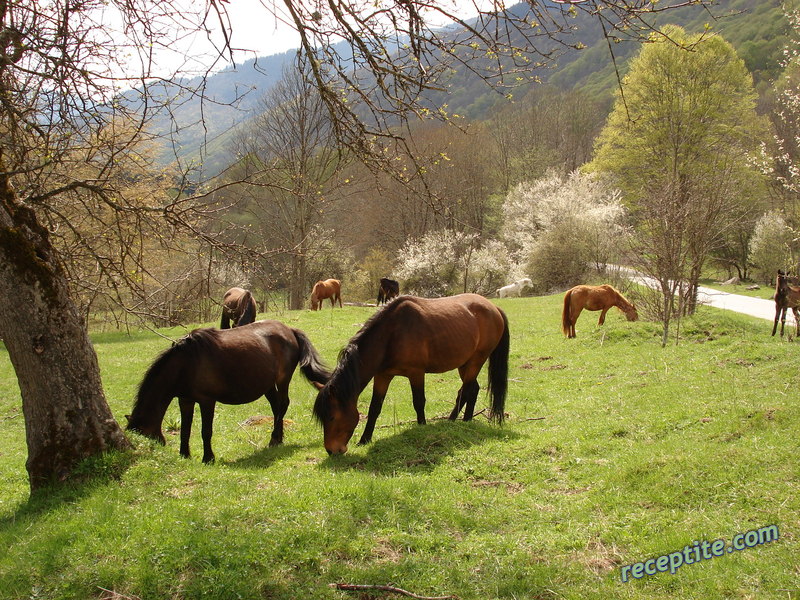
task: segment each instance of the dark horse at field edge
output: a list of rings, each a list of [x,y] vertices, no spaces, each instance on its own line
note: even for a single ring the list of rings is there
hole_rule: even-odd
[[[387,278],[380,278],[379,290],[376,303],[380,305],[388,302],[395,298],[399,295],[399,283],[395,280]]]
[[[341,296],[340,298],[341,285],[340,281],[336,279],[328,279],[323,281],[317,281],[313,286],[310,300],[311,306],[311,310],[315,311],[322,308],[322,301],[329,298],[333,309],[337,300],[342,308]]]
[[[330,374],[307,336],[301,331],[278,322],[267,320],[227,330],[208,328],[195,330],[158,356],[142,379],[127,429],[166,443],[161,427],[165,413],[173,398],[178,397],[181,415],[180,455],[190,457],[189,442],[195,404],[199,404],[202,423],[203,462],[212,462],[215,457],[211,447],[214,414],[216,403],[239,405],[252,402],[265,394],[275,418],[269,446],[279,445],[283,440],[283,419],[290,402],[288,392],[291,379],[297,366],[310,382],[321,385],[328,381]]]
[[[488,392],[491,399],[490,418],[500,424],[503,420],[507,386],[510,339],[508,320],[504,312],[483,297],[475,294],[463,294],[457,296],[434,299],[402,296],[373,315],[340,353],[338,363],[328,383],[320,388],[313,410],[323,429],[325,447],[329,454],[343,454],[360,419],[357,404],[359,393],[374,379],[372,397],[364,430],[359,445],[369,443],[389,385],[395,376],[408,377],[411,387],[413,404],[419,425],[426,423],[424,379],[426,373],[443,373],[457,368],[462,382],[450,419],[455,421],[463,407],[465,421],[472,419],[480,387],[476,378],[488,358]]]
[[[250,324],[255,321],[256,313],[256,303],[250,291],[239,287],[235,287],[230,289],[224,294],[222,304],[222,313],[220,329],[229,329],[232,321],[234,327]]]
[[[787,310],[791,309],[795,319],[796,330],[795,335],[800,337],[800,317],[798,309],[800,306],[800,287],[790,285],[789,278],[783,271],[779,270],[777,274],[775,292],[773,297],[776,307],[776,311],[772,333],[773,337],[776,332],[779,318],[781,322],[780,335],[783,336]]]
[[[575,324],[582,310],[596,311],[601,310],[598,325],[603,326],[607,311],[615,306],[624,313],[628,321],[635,321],[639,318],[635,305],[629,302],[623,295],[610,285],[605,284],[598,286],[578,285],[567,291],[564,298],[562,317],[562,332],[569,338],[576,338]]]

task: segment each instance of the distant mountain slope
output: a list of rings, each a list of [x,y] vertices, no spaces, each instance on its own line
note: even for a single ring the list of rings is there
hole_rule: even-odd
[[[203,97],[184,94],[170,114],[159,115],[151,124],[151,129],[175,143],[165,145],[157,159],[164,164],[178,157],[184,163],[201,163],[206,177],[220,172],[230,161],[229,146],[232,133],[237,126],[256,114],[260,99],[280,78],[284,68],[291,65],[296,52],[290,52],[251,60],[208,77],[205,82],[193,79],[183,83],[190,89],[203,83]],[[659,16],[660,24],[675,23],[692,32],[704,31],[706,23],[733,44],[753,74],[757,85],[764,86],[780,72],[780,59],[788,38],[789,26],[781,10],[781,0],[721,0],[714,10],[714,15],[726,15],[714,21],[707,12],[690,7],[669,11]],[[563,89],[579,89],[595,97],[609,99],[618,85],[608,46],[597,21],[581,13],[576,19],[579,39],[587,46],[582,51],[567,50],[552,67],[539,73],[542,80]],[[432,94],[427,100],[434,106],[448,105],[449,111],[474,119],[485,119],[497,104],[504,101],[502,95],[490,89],[467,68],[462,67],[451,74],[447,82],[448,93]],[[640,49],[636,43],[622,43],[612,45],[620,71],[624,73],[627,61]],[[508,10],[519,12],[527,10],[528,4],[518,4]],[[173,96],[182,96],[177,86],[164,92]],[[529,87],[515,90],[516,98],[525,93]]]
[[[204,79],[199,77],[177,82],[159,90],[159,94],[176,99],[171,103],[170,112],[163,111],[150,121],[148,128],[166,141],[157,157],[159,163],[166,164],[178,158],[183,164],[203,162],[203,170],[206,175],[214,175],[223,169],[230,160],[227,147],[230,131],[255,113],[264,94],[281,79],[283,68],[292,64],[297,51],[289,51],[284,53],[252,59],[214,74]],[[190,90],[200,90],[196,94]]]

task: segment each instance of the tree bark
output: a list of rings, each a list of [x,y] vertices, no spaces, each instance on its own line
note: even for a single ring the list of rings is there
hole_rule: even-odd
[[[65,275],[46,229],[39,222],[33,210],[19,202],[6,174],[0,157],[0,299],[0,336],[4,341],[17,376],[22,398],[28,452],[27,467],[31,491],[53,482],[67,479],[79,461],[106,450],[126,448],[130,445],[112,415],[103,392],[97,359],[80,313],[70,296]]]

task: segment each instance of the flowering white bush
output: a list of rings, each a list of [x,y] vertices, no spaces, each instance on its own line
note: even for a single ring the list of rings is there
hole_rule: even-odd
[[[568,283],[585,272],[588,263],[600,270],[608,263],[618,258],[626,246],[625,209],[621,202],[619,191],[597,176],[576,172],[563,176],[550,170],[546,176],[532,183],[521,183],[509,193],[503,206],[504,220],[503,237],[515,260],[528,265],[527,269],[538,288],[545,290]],[[557,256],[559,260],[557,265],[541,265],[541,260],[550,261]],[[530,271],[533,267],[544,279],[539,281]],[[564,273],[563,278],[551,279],[558,273]],[[582,264],[573,265],[576,260]]]
[[[770,211],[762,216],[756,224],[749,246],[749,260],[754,266],[754,271],[763,282],[771,282],[778,269],[785,269],[793,263],[790,248],[791,243],[795,236],[795,232],[788,226],[783,216],[777,211]]]
[[[481,242],[478,235],[443,229],[427,234],[419,240],[409,241],[399,253],[397,275],[403,282],[403,289],[413,294],[429,297],[438,297],[467,291],[488,295],[505,282],[510,270],[510,261],[504,245],[497,241]]]

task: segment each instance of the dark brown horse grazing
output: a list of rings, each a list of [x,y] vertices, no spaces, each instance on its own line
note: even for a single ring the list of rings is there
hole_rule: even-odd
[[[322,385],[330,378],[330,372],[322,363],[316,350],[303,332],[276,321],[260,321],[255,323],[227,330],[208,328],[195,330],[158,356],[142,380],[127,428],[165,443],[161,427],[166,410],[174,397],[178,397],[181,415],[180,455],[190,457],[189,442],[195,403],[199,404],[202,422],[203,462],[211,462],[215,458],[211,447],[212,427],[216,403],[245,405],[265,394],[270,404],[275,418],[269,446],[283,443],[283,419],[289,404],[289,384],[297,365],[309,381]]]
[[[435,299],[402,296],[371,317],[341,352],[338,364],[329,382],[319,391],[313,413],[323,427],[325,448],[331,454],[343,454],[359,420],[357,402],[359,394],[374,377],[373,390],[366,425],[359,444],[369,443],[389,385],[394,376],[408,377],[411,385],[414,407],[419,425],[425,423],[425,405],[424,378],[426,373],[439,373],[458,369],[462,384],[449,419],[455,420],[464,407],[464,420],[471,420],[479,390],[477,378],[484,363],[489,360],[488,391],[491,397],[490,418],[502,423],[507,386],[509,339],[508,321],[503,311],[481,296],[474,294],[463,294],[458,296]]]
[[[386,303],[395,298],[399,295],[399,283],[394,280],[386,278],[381,278],[380,281],[379,291],[376,304],[379,305]]]
[[[332,308],[335,307],[335,302],[338,300],[340,307],[342,307],[340,292],[341,285],[339,280],[335,279],[329,279],[316,282],[312,289],[311,300],[311,310],[316,310],[321,309],[323,300],[327,298],[330,299]]]
[[[231,321],[233,322],[233,327],[249,324],[255,321],[256,311],[256,303],[250,291],[237,287],[228,290],[223,297],[223,302],[222,315],[220,329],[229,329]]]
[[[623,312],[629,321],[635,321],[639,318],[635,306],[626,299],[611,285],[606,284],[598,286],[577,285],[565,293],[562,315],[562,332],[569,338],[576,338],[575,324],[580,314],[583,309],[594,311],[601,310],[598,325],[603,325],[606,313],[611,308],[615,306]]]
[[[800,317],[798,309],[800,306],[800,288],[789,284],[789,279],[783,271],[779,270],[777,275],[774,299],[776,307],[776,311],[772,333],[772,337],[776,334],[779,317],[781,321],[780,335],[783,336],[787,310],[791,309],[794,315],[796,328],[795,336],[800,336]]]

